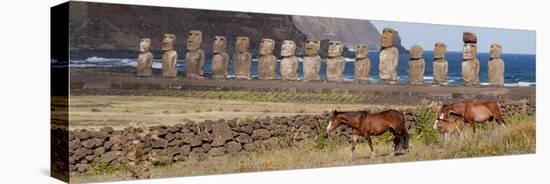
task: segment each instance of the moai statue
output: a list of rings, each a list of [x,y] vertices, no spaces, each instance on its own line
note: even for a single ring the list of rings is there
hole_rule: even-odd
[[[284,40],[281,49],[281,55],[282,57],[280,69],[280,74],[281,80],[297,80],[298,78],[298,60],[296,56],[295,55],[296,45],[294,41],[290,40]]]
[[[223,36],[215,36],[215,39],[212,47],[214,55],[213,56],[211,69],[212,67],[212,78],[215,79],[226,79],[228,74],[227,70],[229,63],[229,55],[225,52],[227,44],[227,39]]]
[[[364,44],[358,44],[356,47],[356,52],[355,50],[356,55],[356,59],[354,65],[354,70],[355,80],[358,82],[366,82],[369,80],[370,74],[369,76],[371,64],[370,58],[369,60],[368,55],[369,50],[368,49],[368,45]]]
[[[488,78],[490,85],[496,85],[500,86],[504,85],[504,70],[505,66],[504,62],[501,58],[502,48],[502,46],[498,44],[492,44],[490,48],[490,58],[488,62]]]
[[[433,55],[434,53],[434,60],[432,64],[433,79],[433,83],[436,84],[447,84],[448,67],[448,63],[446,59],[445,60],[446,48],[447,47],[445,43],[435,43],[434,50]]]
[[[177,77],[177,70],[176,65],[178,56],[177,52],[174,49],[176,38],[177,37],[173,34],[165,34],[163,35],[162,46],[163,53],[162,58],[162,76],[165,77]]]
[[[277,63],[276,58],[273,52],[275,45],[275,41],[271,39],[265,38],[261,40],[259,55],[260,53],[259,64],[259,79],[264,80],[272,80],[276,79],[276,67]]]
[[[138,61],[137,66],[137,75],[140,77],[149,77],[153,74],[152,73],[153,55],[150,50],[151,39],[149,38],[142,38],[140,41],[139,49],[139,53],[137,61]]]
[[[202,78],[203,72],[203,67],[205,59],[205,55],[203,50],[200,47],[202,40],[202,32],[197,30],[191,30],[188,35],[187,43],[186,48],[185,62],[185,66],[184,77],[194,79]]]
[[[423,48],[421,46],[417,45],[413,45],[410,50],[410,59],[408,62],[408,72],[409,84],[423,84],[424,81],[423,76],[424,78],[425,65],[425,61],[422,57],[423,52]]]
[[[250,80],[251,78],[251,69],[252,55],[248,52],[249,46],[250,45],[249,38],[244,36],[238,36],[236,40],[236,52],[234,56],[234,69],[236,77],[236,79],[245,79]]]
[[[343,73],[345,68],[345,61],[343,55],[342,57],[343,46],[341,42],[337,41],[330,41],[329,44],[328,53],[328,57],[326,65],[327,65],[326,69],[326,73],[327,81],[331,81],[342,82],[344,79]]]
[[[479,84],[479,69],[480,63],[476,56],[477,54],[477,37],[474,33],[468,32],[463,32],[463,38],[464,44],[463,51],[462,72],[462,79],[466,85],[474,85]]]
[[[306,81],[319,81],[320,79],[321,58],[319,55],[320,44],[320,40],[315,38],[307,38],[304,45],[304,54],[305,54],[303,62],[303,80]]]
[[[397,83],[397,69],[399,58],[399,53],[398,49],[393,46],[393,42],[395,35],[396,31],[391,28],[384,28],[382,34],[380,46],[381,46],[381,50],[379,54],[379,77],[381,83]]]

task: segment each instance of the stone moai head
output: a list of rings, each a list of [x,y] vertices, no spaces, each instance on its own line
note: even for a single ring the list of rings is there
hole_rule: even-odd
[[[163,35],[162,45],[162,49],[163,51],[174,50],[175,43],[176,37],[174,34],[170,34],[168,33]]]
[[[250,42],[249,43],[249,38],[244,36],[238,36],[236,39],[236,45],[237,51],[243,53],[248,51]]]
[[[396,31],[394,29],[390,28],[384,28],[382,33],[380,46],[381,46],[382,50],[383,48],[392,47],[393,45],[393,44],[395,33]]]
[[[140,38],[139,51],[139,52],[146,53],[144,52],[148,52],[150,51],[151,39],[149,38],[142,38],[141,40]]]
[[[225,51],[227,44],[226,38],[223,36],[215,36],[213,46],[213,52],[216,53],[220,53],[225,52]]]
[[[367,58],[368,56],[368,45],[364,44],[358,44],[356,47],[356,52],[355,50],[356,58],[358,59],[363,58]]]
[[[413,45],[410,49],[410,54],[409,52],[410,58],[411,59],[421,59],[422,57],[423,52],[423,48],[421,46],[417,45]]]
[[[202,32],[197,30],[191,30],[188,35],[187,44],[187,50],[195,50],[199,49],[202,41]]]
[[[315,38],[307,38],[305,42],[305,49],[304,54],[307,56],[313,56],[318,55],[318,54],[320,47],[320,40]]]
[[[290,40],[284,40],[281,49],[281,56],[285,57],[288,56],[293,56],[295,55],[296,45],[294,41]]]
[[[330,41],[329,44],[328,53],[328,57],[336,57],[341,56],[343,50],[343,46],[341,42],[339,41]]]
[[[447,47],[445,43],[437,42],[439,43],[435,43],[434,50],[434,59],[440,59],[445,58],[446,50]]]
[[[490,58],[500,58],[501,56],[502,50],[502,46],[499,44],[492,44],[490,47]]]
[[[475,59],[477,54],[477,37],[474,33],[470,32],[464,32],[463,35],[464,46],[463,49],[463,59],[466,60]]]
[[[260,45],[260,49],[259,54],[262,55],[269,55],[273,54],[273,51],[275,47],[275,41],[272,39],[265,38],[261,40]]]

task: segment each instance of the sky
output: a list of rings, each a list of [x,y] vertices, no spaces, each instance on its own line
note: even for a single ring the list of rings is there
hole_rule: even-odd
[[[442,25],[399,22],[381,21],[377,21],[371,20],[371,23],[379,30],[383,30],[384,27],[390,27],[395,29],[398,31],[402,41],[402,45],[408,49],[413,45],[417,44],[421,46],[426,50],[433,50],[434,43],[439,42],[443,42],[447,44],[447,51],[462,51],[463,42],[462,41],[462,34],[464,31],[468,31],[476,33],[478,40],[478,53],[489,52],[489,48],[492,43],[498,43],[502,45],[503,49],[503,53],[526,54],[536,54],[536,36],[535,31],[510,29],[492,28]]]

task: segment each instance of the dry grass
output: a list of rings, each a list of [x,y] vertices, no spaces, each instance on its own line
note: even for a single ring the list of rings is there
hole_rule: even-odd
[[[260,116],[286,116],[300,114],[320,113],[324,111],[329,111],[334,109],[345,110],[356,110],[368,108],[362,104],[337,104],[315,103],[293,102],[277,102],[253,100],[222,100],[210,98],[190,97],[135,96],[70,96],[70,129],[85,128],[96,128],[106,126],[111,126],[116,129],[120,129],[129,126],[149,126],[162,124],[167,125],[181,123],[186,120],[203,121],[207,119],[214,120],[220,119],[247,118],[254,118]],[[369,105],[370,108],[386,108],[386,106]],[[414,107],[402,106],[400,108],[412,108]]]
[[[470,127],[465,128],[466,135],[461,138],[455,137],[447,143],[441,142],[426,144],[416,139],[411,139],[411,152],[398,156],[389,156],[391,145],[386,143],[381,139],[376,139],[375,148],[377,154],[375,158],[369,158],[371,153],[366,143],[360,143],[352,156],[349,145],[328,144],[327,148],[321,150],[313,148],[312,143],[306,143],[301,147],[295,147],[246,153],[241,153],[223,157],[213,158],[203,161],[199,161],[192,159],[167,166],[152,168],[152,177],[188,176],[214,174],[294,169],[342,166],[399,162],[461,158],[491,156],[535,153],[536,147],[535,138],[536,130],[535,117],[521,114],[507,116],[508,127],[481,127],[477,134],[472,135]],[[99,176],[87,173],[76,175],[71,179],[75,182],[106,181],[128,179],[126,173],[119,171]]]

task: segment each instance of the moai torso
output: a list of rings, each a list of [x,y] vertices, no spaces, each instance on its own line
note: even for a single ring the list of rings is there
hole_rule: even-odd
[[[282,57],[280,69],[281,73],[280,74],[281,80],[297,80],[298,78],[298,60],[296,56],[295,55],[296,46],[294,42],[290,40],[284,40],[281,49],[281,55]]]
[[[343,56],[341,56],[343,50],[343,46],[341,42],[337,41],[330,41],[329,43],[327,65],[326,69],[326,73],[327,81],[331,81],[342,82],[344,79],[343,73],[345,68],[345,61]]]
[[[465,84],[470,85],[475,85],[479,84],[479,69],[480,61],[476,58],[477,50],[477,38],[475,34],[470,32],[464,32],[463,39],[464,43],[463,54],[463,60],[461,64],[462,68],[462,79]]]
[[[272,80],[276,79],[276,67],[277,63],[275,55],[273,53],[274,48],[275,44],[275,41],[271,39],[262,39],[260,44],[260,48],[259,69],[259,79],[264,80]]]
[[[239,36],[238,38],[237,36],[236,46],[236,50],[237,50],[234,56],[234,65],[235,77],[238,79],[246,79],[250,80],[251,78],[251,67],[252,57],[250,53],[248,52],[249,44],[249,38],[247,37]]]
[[[139,50],[140,53],[137,60],[138,61],[137,66],[137,75],[140,77],[148,77],[152,75],[152,71],[153,55],[150,51],[150,44],[151,40],[148,38],[143,38],[142,40],[141,38]]]
[[[213,52],[214,54],[212,60],[212,67],[211,65],[212,73],[212,78],[215,79],[226,79],[227,77],[227,70],[229,63],[229,56],[225,51],[227,43],[226,37],[222,36],[215,36],[215,39],[213,45]]]
[[[363,81],[364,82],[369,80],[370,74],[369,76],[371,64],[370,58],[369,60],[368,55],[368,46],[365,44],[358,44],[356,47],[356,59],[354,65],[354,71],[355,79],[358,83],[359,82]]]
[[[395,30],[388,28],[384,28],[383,33],[381,39],[381,50],[379,54],[379,74],[380,82],[383,83],[389,82],[390,83],[397,83],[397,67],[399,59],[399,53],[397,48],[393,47],[393,41],[395,33]]]
[[[177,77],[177,70],[176,66],[178,54],[177,53],[174,49],[175,43],[176,38],[174,34],[164,34],[163,37],[163,45],[162,66],[162,76],[165,77]]]
[[[490,50],[490,59],[488,63],[488,78],[490,85],[495,85],[500,86],[504,85],[504,69],[505,67],[504,62],[501,58],[502,46],[498,44],[492,44]]]
[[[418,46],[419,45],[415,45],[411,47],[410,52],[410,59],[408,62],[408,72],[409,84],[423,84],[424,80],[425,62],[423,58],[422,57],[423,51],[422,47]]]
[[[316,81],[320,80],[320,79],[321,58],[318,53],[320,46],[320,42],[318,39],[314,38],[309,38],[305,40],[304,48],[304,52],[305,54],[303,62],[303,80],[306,81]]]
[[[434,60],[432,64],[433,79],[433,83],[436,84],[447,84],[448,68],[448,63],[445,58],[446,50],[446,44],[442,43],[437,43],[435,44],[434,53]]]
[[[202,78],[201,75],[203,75],[203,68],[205,57],[204,50],[200,49],[200,45],[202,40],[202,31],[193,30],[189,32],[189,36],[187,40],[187,51],[185,57],[185,66],[184,77],[194,79]]]

